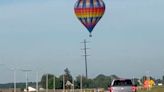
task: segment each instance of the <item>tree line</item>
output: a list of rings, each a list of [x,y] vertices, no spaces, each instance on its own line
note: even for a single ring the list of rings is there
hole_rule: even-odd
[[[82,87],[85,88],[105,88],[105,89],[107,88],[109,84],[112,80],[113,79],[120,78],[115,75],[107,76],[106,76],[102,74],[101,74],[96,77],[92,79],[91,78],[87,78],[84,76],[78,75],[74,80],[68,69],[67,67],[64,71],[65,72],[64,74],[59,76],[60,77],[55,76],[52,74],[45,74],[42,76],[40,84],[41,84],[43,88],[46,88],[46,80],[48,79],[48,87],[49,89],[53,89],[54,87],[54,76],[55,78],[55,88],[58,89],[63,89],[63,77],[65,81],[64,80],[64,84],[67,84],[68,80],[69,82],[74,84],[74,88],[77,89],[79,89],[81,84],[80,83],[82,78]],[[70,87],[69,85],[65,85],[66,90],[67,88],[71,88]],[[45,78],[47,77],[48,75],[48,78]]]
[[[46,76],[48,75],[48,87],[49,89],[53,89],[54,87],[54,76],[55,78],[55,88],[58,89],[63,89],[63,78],[65,79],[64,84],[67,84],[67,80],[68,81],[74,84],[74,88],[77,89],[81,88],[80,87],[80,83],[82,78],[82,87],[85,88],[102,88],[107,89],[109,85],[112,81],[114,79],[118,79],[119,77],[115,75],[105,76],[107,75],[100,74],[94,78],[87,78],[84,76],[78,75],[74,80],[68,68],[67,68],[63,71],[65,72],[64,74],[59,76],[59,77],[52,75],[54,74],[44,74],[41,79],[41,82],[40,83],[43,88],[46,88]],[[132,78],[132,81],[134,85],[138,86],[142,86],[142,85],[144,82],[148,77],[149,76],[144,76],[141,78]],[[155,81],[157,83],[162,82],[160,83],[164,83],[164,75],[162,80],[160,79],[156,79],[150,76],[149,77],[150,79]],[[70,87],[65,85],[65,89],[70,88]]]
[[[80,83],[82,78],[82,87],[85,88],[102,88],[107,89],[109,84],[110,84],[113,79],[118,79],[119,77],[115,75],[105,76],[107,75],[101,74],[100,74],[94,78],[87,78],[84,76],[79,75],[77,76],[73,79],[73,78],[68,68],[67,67],[64,71],[64,74],[59,76],[58,77],[53,75],[53,74],[46,74],[42,75],[41,80],[39,82],[39,88],[42,87],[42,88],[46,88],[46,80],[48,79],[48,86],[49,89],[53,89],[54,87],[54,77],[55,79],[55,88],[58,89],[63,89],[63,78],[65,79],[64,84],[68,84],[67,83],[68,80],[69,82],[74,84],[74,88],[77,89],[81,88],[80,87]],[[146,81],[147,76],[143,76],[142,78],[134,78],[132,79],[134,84],[140,86],[144,81],[145,79]],[[9,83],[5,84],[0,84],[0,88],[12,88],[14,87],[14,83]],[[163,83],[164,85],[164,75],[162,79],[156,79],[150,76],[149,78],[153,80],[157,83]],[[16,83],[18,89],[19,88],[24,89],[26,86],[26,84],[22,82],[23,83]],[[36,82],[28,82],[28,85],[34,87],[36,87]],[[65,86],[66,89],[71,87],[69,86]],[[45,78],[47,77],[47,76],[48,75],[48,78]]]

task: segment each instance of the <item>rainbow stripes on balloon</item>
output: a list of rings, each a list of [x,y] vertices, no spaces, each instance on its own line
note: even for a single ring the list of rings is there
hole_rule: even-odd
[[[77,17],[81,22],[88,30],[90,33],[90,37],[91,35],[91,31],[92,33],[93,29],[99,21],[104,14],[105,10],[105,5],[103,1],[101,0],[78,0],[75,5],[74,10]]]

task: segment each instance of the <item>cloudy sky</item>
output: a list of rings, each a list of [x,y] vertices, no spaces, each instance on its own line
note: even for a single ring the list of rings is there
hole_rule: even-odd
[[[89,49],[88,52],[89,56],[88,59],[88,73],[89,77],[94,77],[99,74],[103,74],[108,75],[115,74],[121,77],[140,77],[144,75],[150,75],[154,77],[159,78],[164,74],[164,27],[164,11],[163,13],[164,5],[164,0],[104,0],[106,6],[106,10],[105,14],[95,28],[93,32],[93,37],[91,38],[88,37],[88,32],[84,26],[79,22],[74,13],[74,5],[77,0],[0,0],[0,64],[6,64],[0,66],[0,74],[4,74],[0,76],[0,83],[12,82],[13,78],[13,72],[9,68],[25,69],[29,69],[33,70],[29,74],[29,81],[35,81],[36,75],[36,71],[38,71],[40,76],[45,73],[51,73],[57,76],[61,75],[66,67],[70,70],[72,75],[76,76],[80,74],[85,74],[83,51],[79,50],[84,47],[81,42],[85,39],[89,41],[87,45]],[[17,81],[20,82],[25,81],[25,73],[17,69]]]

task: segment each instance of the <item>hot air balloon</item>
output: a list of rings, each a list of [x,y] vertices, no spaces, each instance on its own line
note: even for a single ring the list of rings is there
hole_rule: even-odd
[[[77,17],[84,26],[86,27],[90,34],[89,36],[92,37],[91,33],[96,25],[102,17],[104,15],[105,9],[105,5],[103,1],[101,0],[78,0],[75,4],[74,10]]]

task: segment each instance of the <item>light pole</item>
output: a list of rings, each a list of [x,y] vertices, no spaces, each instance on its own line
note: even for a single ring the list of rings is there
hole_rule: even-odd
[[[54,92],[56,92],[56,87],[55,83],[56,85],[55,74],[54,76],[54,81],[53,79],[54,84],[53,82],[54,86],[52,87],[54,88]]]
[[[11,71],[13,71],[13,79],[14,81],[13,80],[14,84],[14,92],[16,92],[16,68],[11,68],[7,66],[4,64],[0,64],[0,66],[5,66],[6,67]]]
[[[48,92],[48,72],[46,75],[46,92]]]
[[[28,92],[28,72],[29,72],[33,70],[24,69],[20,70],[26,73],[26,92]]]
[[[72,86],[71,84],[72,88],[72,91],[74,92],[74,78],[72,76]]]
[[[38,92],[39,88],[38,87],[38,78],[39,74],[40,73],[36,72],[36,92]]]
[[[10,69],[13,71],[14,79],[14,92],[16,92],[16,69],[14,68],[15,69]]]
[[[82,75],[80,75],[80,92],[84,91],[83,90],[83,85],[82,87],[83,82],[82,79]]]
[[[63,74],[63,92],[65,92],[65,74]]]

